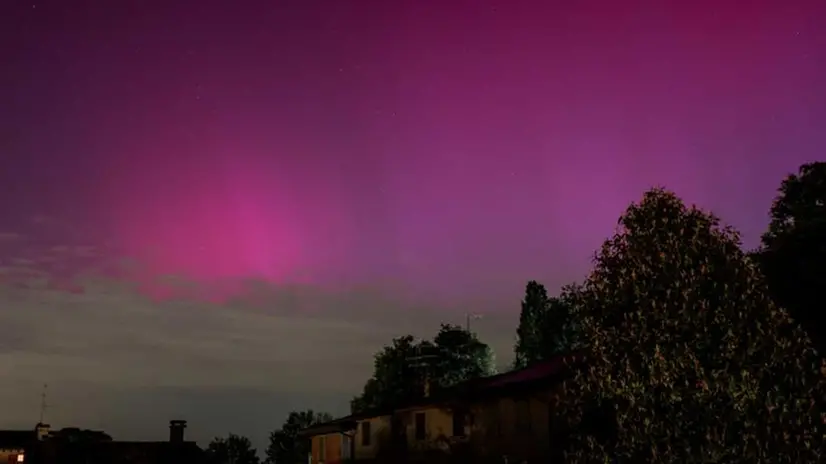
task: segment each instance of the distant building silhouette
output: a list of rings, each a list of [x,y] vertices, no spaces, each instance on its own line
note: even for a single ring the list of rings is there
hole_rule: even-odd
[[[33,445],[37,438],[37,433],[33,430],[0,430],[0,464],[24,462],[27,452]]]
[[[117,441],[104,432],[71,427],[51,432],[48,425],[39,423],[33,431],[0,431],[0,448],[8,451],[0,456],[0,464],[23,462],[30,464],[150,464],[203,464],[205,459],[204,452],[193,441],[184,441],[185,420],[172,420],[169,425],[169,441]]]

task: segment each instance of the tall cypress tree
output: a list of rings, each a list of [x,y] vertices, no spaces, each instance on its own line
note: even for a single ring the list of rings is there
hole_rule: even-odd
[[[541,359],[542,345],[542,331],[549,300],[545,286],[535,281],[529,281],[526,286],[525,296],[522,302],[519,325],[517,329],[517,339],[514,349],[515,353],[514,368],[521,368]]]

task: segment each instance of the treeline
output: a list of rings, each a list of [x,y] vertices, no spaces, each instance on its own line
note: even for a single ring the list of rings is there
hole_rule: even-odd
[[[365,383],[362,393],[351,400],[351,411],[355,413],[376,408],[382,408],[423,397],[426,391],[435,392],[466,380],[495,374],[495,358],[490,347],[479,340],[475,333],[455,325],[443,324],[432,339],[421,340],[409,335],[396,338],[374,356],[374,373]],[[265,462],[271,464],[289,464],[306,463],[309,450],[308,440],[298,438],[299,431],[312,425],[332,420],[331,414],[309,411],[291,412],[282,427],[270,434],[270,443],[265,452]],[[213,464],[259,464],[259,459],[248,438],[231,434],[225,438],[216,438],[209,445],[207,451]]]
[[[826,346],[823,304],[826,287],[826,163],[810,163],[785,179],[769,209],[771,221],[756,250],[744,250],[738,232],[707,211],[683,203],[675,194],[661,189],[650,190],[619,218],[617,230],[595,254],[592,270],[583,281],[567,285],[551,298],[541,283],[528,282],[516,336],[514,367],[523,367],[558,354],[578,350],[586,361],[563,386],[555,426],[568,463],[643,462],[813,463],[826,461],[826,366],[821,355]],[[432,340],[417,341],[411,336],[398,338],[376,355],[374,374],[351,404],[353,411],[391,405],[423,394],[425,384],[438,389],[493,372],[493,352],[472,333],[457,326],[444,325]],[[282,429],[272,434],[267,463],[292,463],[307,460],[306,441],[295,439],[295,431],[329,417],[311,413],[292,413]]]

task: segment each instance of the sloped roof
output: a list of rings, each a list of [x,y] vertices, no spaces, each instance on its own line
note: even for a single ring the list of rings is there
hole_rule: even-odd
[[[558,356],[546,361],[539,362],[525,368],[487,377],[470,380],[438,392],[431,396],[400,404],[393,408],[374,409],[336,419],[326,423],[314,425],[301,431],[301,436],[309,436],[340,432],[354,429],[357,421],[370,418],[388,415],[400,410],[449,403],[457,401],[470,401],[484,397],[494,397],[498,395],[506,395],[516,390],[535,387],[536,385],[557,382],[566,374],[569,361],[581,361],[581,357],[578,353],[569,355]]]
[[[92,464],[108,464],[112,463],[129,464],[159,464],[188,463],[197,464],[203,462],[203,451],[193,442],[174,443],[166,441],[152,442],[108,441],[107,442],[87,443],[82,446],[65,446],[55,450],[61,460],[70,460],[82,457],[83,461]]]
[[[0,430],[0,449],[22,449],[36,440],[37,436],[35,430]]]

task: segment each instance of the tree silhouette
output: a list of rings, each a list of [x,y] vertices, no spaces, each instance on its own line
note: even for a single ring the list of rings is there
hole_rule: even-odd
[[[366,409],[387,407],[420,397],[423,388],[421,372],[414,360],[421,355],[421,346],[412,335],[408,335],[394,339],[390,345],[385,347],[374,356],[374,373],[372,378],[367,381],[361,397],[353,401],[350,405],[359,408],[353,412],[361,411]]]
[[[522,368],[534,363],[571,350],[576,345],[576,326],[571,304],[571,295],[578,291],[576,285],[570,285],[563,288],[560,296],[549,298],[545,287],[535,281],[531,281],[527,284],[520,314],[520,319],[517,331],[517,339],[514,349],[515,357],[514,368]]]
[[[772,295],[777,303],[787,309],[792,317],[802,325],[812,339],[821,354],[826,353],[826,316],[822,303],[826,297],[826,163],[819,162],[801,165],[797,174],[789,175],[783,182],[770,210],[771,220],[768,230],[762,237],[761,246],[755,255],[768,282]]]
[[[442,388],[447,388],[467,380],[496,374],[494,353],[489,346],[479,340],[476,334],[456,325],[442,324],[440,330],[433,340],[433,346],[436,351],[432,361],[434,383]]]
[[[259,464],[259,459],[256,452],[248,438],[234,434],[230,434],[227,438],[214,438],[209,444],[206,451],[207,462],[210,464]]]
[[[271,432],[269,445],[266,451],[266,463],[271,464],[302,464],[306,462],[309,451],[310,453],[309,439],[298,437],[299,431],[313,425],[334,420],[329,413],[316,413],[311,410],[298,412],[291,412],[280,429]]]
[[[587,362],[566,384],[559,409],[567,429],[567,462],[650,462],[805,463],[823,462],[825,419],[823,411],[824,379],[819,371],[820,361],[803,331],[770,299],[759,271],[741,250],[738,234],[709,214],[685,206],[674,194],[658,189],[646,193],[641,203],[630,206],[620,220],[620,231],[600,248],[592,273],[575,297]]]
[[[526,287],[525,296],[523,300],[517,332],[517,340],[514,348],[515,354],[514,367],[522,368],[540,359],[542,331],[542,327],[545,319],[549,300],[545,286],[535,281],[529,281]]]
[[[489,375],[495,372],[493,353],[489,346],[479,340],[476,335],[458,326],[443,324],[433,340],[417,340],[411,335],[395,338],[391,345],[385,347],[375,355],[373,376],[366,382],[362,394],[351,400],[351,410],[355,413],[369,409],[389,407],[409,401],[421,398],[425,391],[425,381],[432,388],[445,388],[462,381],[481,376]]]

